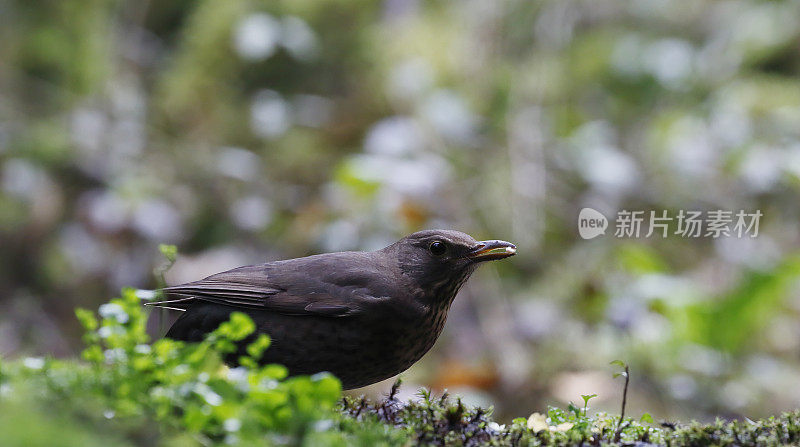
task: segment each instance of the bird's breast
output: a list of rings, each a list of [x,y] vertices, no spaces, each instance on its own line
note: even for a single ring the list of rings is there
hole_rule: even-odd
[[[267,363],[278,363],[286,365],[292,374],[311,374],[322,371],[328,371],[339,377],[345,389],[363,386],[397,375],[407,369],[422,357],[433,345],[443,329],[450,304],[448,299],[428,306],[424,312],[416,313],[412,316],[386,312],[340,318],[278,315],[280,314],[251,312],[259,331],[271,335],[273,342],[262,360]]]

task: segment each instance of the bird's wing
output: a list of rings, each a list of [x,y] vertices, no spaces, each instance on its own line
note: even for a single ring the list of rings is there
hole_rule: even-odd
[[[210,276],[201,280],[162,289],[168,294],[180,298],[146,304],[151,306],[184,309],[196,300],[200,300],[234,307],[265,310],[290,315],[314,315],[336,317],[355,315],[361,311],[364,300],[368,298],[349,287],[332,284],[310,274],[301,268],[287,268],[276,263],[242,267]]]

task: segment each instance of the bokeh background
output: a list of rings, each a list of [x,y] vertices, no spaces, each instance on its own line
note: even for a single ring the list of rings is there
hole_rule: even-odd
[[[583,1],[473,0],[454,2],[395,0],[1,1],[0,17],[0,355],[73,354],[81,347],[73,307],[95,307],[126,286],[154,288],[164,261],[157,244],[177,244],[181,256],[166,276],[169,283],[191,280],[239,265],[337,250],[379,248],[414,230],[439,227],[460,229],[477,237],[514,240],[519,256],[481,268],[456,301],[442,338],[424,360],[403,375],[409,395],[421,384],[463,395],[472,403],[493,404],[500,419],[526,415],[594,393],[593,407],[618,412],[622,385],[609,361],[624,359],[632,368],[629,414],[651,413],[656,418],[758,417],[800,406],[800,77],[800,1]],[[620,210],[762,210],[757,238],[615,238],[612,231],[588,242],[577,235],[577,214],[586,205],[612,216]],[[367,391],[383,394],[386,383]]]

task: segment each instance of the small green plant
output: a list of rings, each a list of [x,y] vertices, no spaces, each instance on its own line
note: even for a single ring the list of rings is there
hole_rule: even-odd
[[[75,313],[85,330],[84,339],[87,345],[81,354],[86,363],[48,359],[27,362],[31,367],[19,369],[17,375],[29,385],[41,391],[42,400],[59,399],[70,408],[83,408],[106,419],[130,420],[142,418],[154,422],[160,431],[168,436],[190,436],[204,444],[219,442],[233,443],[274,438],[301,440],[317,437],[321,421],[337,419],[336,406],[341,394],[341,386],[336,378],[328,374],[287,378],[287,369],[280,365],[259,366],[256,360],[269,345],[269,337],[261,336],[250,343],[236,368],[225,367],[222,356],[236,351],[234,343],[247,337],[254,331],[254,323],[246,314],[234,312],[230,319],[200,343],[189,344],[161,338],[150,345],[145,329],[146,316],[133,289],[125,289],[121,297],[101,306],[97,314],[80,308]]]
[[[621,360],[614,360],[610,364],[619,366],[625,370],[621,372],[615,373],[613,377],[616,378],[621,376],[625,378],[623,390],[623,394],[620,417],[615,434],[614,442],[619,442],[625,422],[625,412],[627,401],[627,393],[630,379],[629,366]]]
[[[597,397],[597,394],[593,394],[589,395],[581,395],[581,399],[582,398],[584,402],[583,413],[584,417],[587,416],[588,404],[591,399]]]

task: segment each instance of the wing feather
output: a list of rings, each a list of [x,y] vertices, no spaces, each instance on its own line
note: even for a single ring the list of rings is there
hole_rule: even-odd
[[[165,288],[162,290],[169,295],[182,297],[177,299],[148,303],[151,306],[171,308],[178,307],[185,308],[197,300],[241,308],[265,310],[288,315],[314,315],[332,317],[341,317],[360,313],[363,302],[347,288],[320,281],[319,278],[311,278],[295,270],[280,269],[276,271],[273,264],[262,264],[253,266],[247,266],[216,274],[198,281]]]

